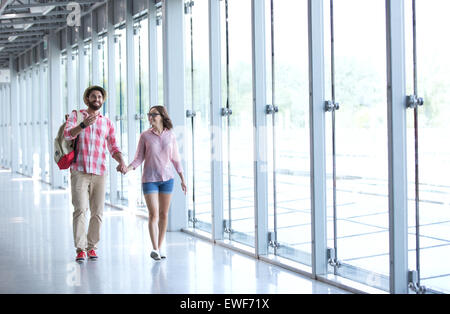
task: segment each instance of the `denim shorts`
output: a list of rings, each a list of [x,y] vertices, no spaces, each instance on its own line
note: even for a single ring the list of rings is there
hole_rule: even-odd
[[[170,179],[166,181],[151,182],[147,182],[142,184],[143,192],[143,194],[157,193],[170,194],[173,192],[174,179]]]

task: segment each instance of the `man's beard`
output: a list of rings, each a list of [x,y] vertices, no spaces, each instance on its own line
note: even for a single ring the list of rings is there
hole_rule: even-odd
[[[88,107],[93,110],[95,111],[99,110],[102,106],[102,105],[100,102],[98,105],[96,101],[92,101],[94,102],[88,102]]]

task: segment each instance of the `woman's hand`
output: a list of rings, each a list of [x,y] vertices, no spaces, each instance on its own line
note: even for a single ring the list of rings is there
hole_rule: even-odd
[[[187,191],[187,187],[183,179],[181,182],[181,186],[182,190],[186,196]]]

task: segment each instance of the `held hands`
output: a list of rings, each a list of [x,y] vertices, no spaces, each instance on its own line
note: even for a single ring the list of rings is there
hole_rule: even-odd
[[[116,168],[117,171],[122,173],[124,175],[129,171],[128,167],[124,164],[126,163],[120,163]]]

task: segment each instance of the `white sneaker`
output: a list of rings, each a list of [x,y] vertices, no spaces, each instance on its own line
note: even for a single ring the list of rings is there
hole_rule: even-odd
[[[161,259],[165,259],[167,256],[166,251],[164,247],[161,247],[159,250],[159,254]]]
[[[150,255],[152,259],[153,258],[155,260],[160,260],[161,258],[161,257],[159,253],[157,250],[152,250]]]

